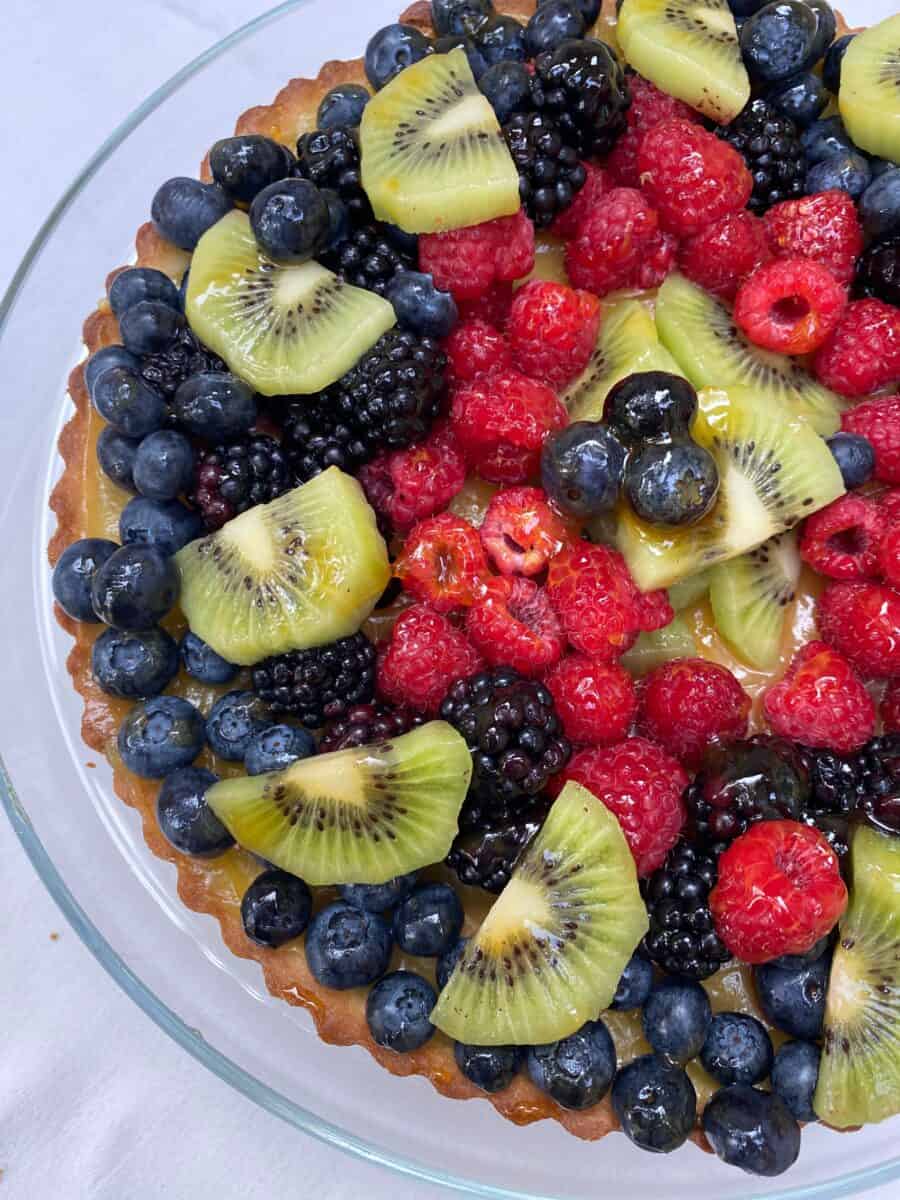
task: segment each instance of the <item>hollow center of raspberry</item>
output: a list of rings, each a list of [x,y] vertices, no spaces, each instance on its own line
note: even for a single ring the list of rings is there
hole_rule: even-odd
[[[856,525],[839,531],[831,535],[827,540],[828,547],[835,552],[853,557],[857,557],[863,554],[867,549],[869,541],[868,535],[862,526]]]
[[[792,327],[809,315],[810,311],[809,301],[800,296],[786,296],[777,301],[771,308],[771,318],[777,324]]]

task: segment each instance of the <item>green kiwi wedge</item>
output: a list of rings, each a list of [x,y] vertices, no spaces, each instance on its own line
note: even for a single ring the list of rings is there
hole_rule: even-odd
[[[263,395],[308,394],[318,392],[344,375],[397,320],[392,305],[372,292],[349,285],[314,260],[296,266],[276,263],[259,250],[246,213],[233,209],[201,237],[192,258],[185,307],[187,318],[195,334],[227,363],[228,367]]]
[[[801,568],[795,533],[790,531],[770,539],[752,551],[712,568],[709,592],[711,605],[717,629],[742,661],[760,670],[771,670],[779,661],[787,612],[794,598]]]
[[[619,44],[629,65],[664,91],[692,106],[717,123],[729,123],[742,110],[750,97],[750,81],[742,60],[734,18],[725,0],[623,0],[615,30]]]
[[[868,153],[900,163],[900,14],[890,17],[862,31],[850,42],[841,64],[840,84],[838,101],[840,114],[853,142]]]
[[[180,604],[191,630],[231,663],[251,665],[270,655],[328,643],[356,632],[370,614],[391,577],[386,545],[377,528],[374,514],[356,480],[333,467],[266,505],[259,505],[238,516],[215,533],[186,545],[174,558],[181,577]]]
[[[841,476],[827,445],[808,423],[765,394],[750,388],[734,386],[725,390],[709,388],[700,392],[691,435],[715,457],[721,486],[715,506],[703,520],[682,529],[652,525],[639,519],[623,500],[618,509],[617,542],[639,587],[645,591],[666,587],[711,566],[743,555],[832,501],[844,492]]]
[[[813,1106],[820,1119],[838,1130],[878,1122],[900,1112],[900,839],[863,825],[854,832],[850,853],[852,878],[849,905],[839,927],[839,938],[832,961],[825,1011],[823,1048]]]
[[[813,380],[806,371],[791,358],[762,350],[752,345],[735,327],[730,312],[723,304],[681,275],[671,274],[660,288],[657,299],[656,322],[660,338],[680,365],[681,371],[696,388],[746,386],[808,420],[817,433],[828,436],[840,428],[840,416],[844,405],[838,396]]]
[[[462,48],[447,53],[430,55],[402,71],[369,101],[364,111],[360,129],[362,183],[377,217],[412,233],[430,233],[478,224],[498,217],[516,214],[520,207],[519,176],[493,109],[479,90]]]
[[[556,799],[539,834],[529,846],[476,934],[470,938],[430,1018],[449,1037],[471,1044],[543,1044],[568,1036],[610,1004],[623,968],[649,925],[638,887],[634,861],[616,818],[591,792],[570,781]]]
[[[695,606],[706,596],[709,590],[711,571],[701,571],[675,583],[668,590],[669,601],[676,613]]]
[[[697,656],[697,646],[692,627],[687,617],[679,613],[669,625],[655,631],[642,633],[634,645],[620,660],[622,666],[635,676],[643,676],[658,666],[674,659]]]
[[[472,769],[471,756],[464,739],[448,723],[435,720],[389,742],[334,752],[301,760],[285,770],[265,775],[236,777],[216,783],[206,794],[207,803],[241,846],[314,886],[353,883],[377,884],[443,860],[458,830],[458,815],[467,792]]]

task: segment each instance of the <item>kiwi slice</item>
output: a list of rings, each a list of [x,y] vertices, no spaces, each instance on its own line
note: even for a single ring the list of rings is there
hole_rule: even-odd
[[[214,785],[206,794],[207,803],[241,846],[312,885],[351,883],[377,884],[443,860],[457,832],[458,815],[468,789],[473,764],[465,740],[446,722],[435,720],[389,742],[350,749],[304,759],[281,772],[228,779]]]
[[[353,287],[314,261],[296,265],[279,264],[263,254],[256,243],[247,214],[234,209],[203,234],[192,257],[185,309],[191,329],[237,374],[263,395],[316,393],[343,376],[395,322],[396,316],[390,303],[370,291]]]
[[[678,614],[669,625],[655,631],[642,633],[634,645],[621,659],[621,663],[632,675],[640,676],[673,659],[697,656],[697,647],[692,626],[688,619],[682,614]]]
[[[750,551],[832,501],[844,491],[842,479],[828,446],[805,420],[792,414],[764,392],[734,385],[726,391],[709,388],[699,393],[697,414],[692,427],[693,438],[715,456],[720,476],[720,491],[714,509],[698,523],[678,530],[641,521],[624,501],[620,506],[617,541],[638,586],[644,591],[666,587],[701,570]]]
[[[725,0],[623,0],[616,28],[618,40],[628,64],[664,91],[684,101],[717,123],[728,123],[742,110],[750,97],[750,81],[742,60],[734,18]]]
[[[832,962],[825,1012],[823,1049],[813,1107],[821,1120],[839,1129],[877,1122],[900,1112],[900,838],[860,825],[854,834],[851,849],[852,881],[849,906],[839,926],[839,939]]]
[[[762,396],[769,397],[780,406],[806,418],[818,433],[828,437],[840,427],[840,416],[844,405],[838,396],[816,382],[791,358],[762,350],[752,345],[734,325],[730,312],[723,304],[681,275],[671,274],[660,288],[657,299],[656,321],[660,338],[678,362],[682,372],[696,388],[746,385]]]
[[[701,571],[682,580],[672,585],[668,590],[669,601],[676,613],[695,606],[708,593],[710,582],[711,571]]]
[[[900,163],[900,13],[864,30],[850,42],[841,64],[840,83],[838,102],[841,116],[853,142],[868,153]]]
[[[186,545],[174,558],[181,576],[181,607],[192,631],[229,662],[249,666],[268,656],[327,643],[356,632],[372,610],[391,577],[388,555],[373,512],[356,480],[333,467],[268,504],[249,509],[215,533]]]
[[[711,572],[710,601],[718,631],[743,661],[761,670],[769,670],[779,662],[787,610],[794,598],[801,565],[795,534],[791,531],[772,538],[748,553],[714,567]]]
[[[519,176],[493,109],[477,87],[464,50],[458,48],[449,53],[430,55],[402,71],[369,101],[364,111],[360,129],[362,183],[377,217],[412,233],[428,233],[474,225],[498,217],[515,214],[520,209]]]
[[[473,1044],[545,1044],[570,1035],[610,1004],[624,966],[649,925],[638,888],[634,861],[616,818],[600,801],[578,783],[568,782],[553,805],[543,827],[517,865],[511,879],[464,950],[430,1017],[434,1024],[453,1039]]]

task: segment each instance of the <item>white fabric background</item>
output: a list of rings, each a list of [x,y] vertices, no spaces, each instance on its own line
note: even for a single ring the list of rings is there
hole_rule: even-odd
[[[339,1200],[432,1200],[450,1193],[413,1183],[346,1157],[290,1129],[230,1089],[178,1048],[126,998],[77,940],[44,890],[4,819],[0,818],[0,1015],[0,1200],[216,1200],[268,1198],[278,1194]],[[115,125],[164,79],[215,40],[268,6],[257,0],[0,0],[0,161],[3,165],[0,291],[4,288],[41,220],[84,161]],[[900,1188],[887,1187],[877,1197],[899,1196]],[[894,7],[884,0],[884,15]]]

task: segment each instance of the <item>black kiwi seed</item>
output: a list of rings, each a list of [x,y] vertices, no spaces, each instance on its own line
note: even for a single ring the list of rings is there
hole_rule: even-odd
[[[712,28],[708,25],[693,12],[676,3],[666,5],[664,20],[671,23],[676,27],[691,33],[699,34],[705,39],[719,43],[725,46],[738,46],[738,40],[736,34],[729,29],[721,30]]]

